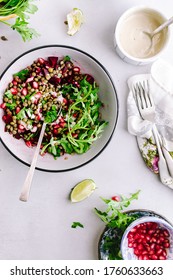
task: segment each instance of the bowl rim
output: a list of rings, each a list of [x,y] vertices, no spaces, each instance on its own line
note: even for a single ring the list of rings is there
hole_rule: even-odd
[[[42,45],[28,50],[19,55],[14,59],[8,65],[5,69],[0,76],[0,81],[4,75],[7,71],[15,62],[29,53],[33,53],[32,52],[40,49],[51,48],[62,48],[71,49],[85,55],[85,56],[90,58],[91,59],[102,68],[102,69],[106,74],[109,79],[114,91],[116,106],[117,106],[116,111],[117,109],[116,117],[113,128],[108,140],[99,152],[94,156],[90,159],[86,160],[84,163],[80,164],[77,166],[61,170],[54,170],[37,167],[35,169],[40,171],[51,172],[51,173],[64,172],[74,170],[83,166],[87,164],[93,160],[102,153],[105,148],[106,148],[113,136],[115,129],[117,125],[119,114],[119,102],[118,98],[117,91],[112,78],[110,74],[106,68],[94,57],[88,53],[82,50],[75,47],[69,45],[53,44],[50,44],[46,45]],[[0,137],[0,141],[9,153],[15,158],[19,161],[27,166],[31,165],[21,159],[12,152],[7,146],[2,139],[2,137]]]
[[[127,16],[129,16],[134,13],[138,12],[142,10],[149,10],[154,12],[159,15],[166,21],[167,19],[166,15],[164,14],[158,9],[151,6],[142,5],[138,5],[125,10],[119,18],[116,25],[115,29],[114,36],[116,43],[120,50],[123,55],[124,55],[129,59],[135,62],[142,63],[148,63],[152,62],[158,58],[165,50],[167,47],[169,43],[171,34],[170,32],[170,28],[168,25],[167,30],[167,38],[165,43],[161,50],[155,55],[151,57],[145,58],[138,58],[131,55],[122,48],[119,38],[119,33],[121,25],[124,20]]]

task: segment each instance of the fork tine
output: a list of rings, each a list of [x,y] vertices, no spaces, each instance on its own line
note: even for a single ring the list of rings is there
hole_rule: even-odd
[[[143,102],[141,96],[141,92],[140,88],[138,84],[136,84],[136,89],[135,94],[137,107],[141,115],[141,109],[143,109]]]
[[[154,105],[154,103],[153,99],[150,93],[149,85],[149,81],[147,80],[145,81],[144,82],[144,89],[146,98],[148,105],[148,106],[152,107],[156,107]]]

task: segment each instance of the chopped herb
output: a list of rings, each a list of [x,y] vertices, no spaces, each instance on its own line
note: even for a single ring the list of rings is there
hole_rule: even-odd
[[[71,60],[70,56],[66,55],[68,56],[65,56],[63,60],[65,61],[63,62],[67,61],[70,61]]]
[[[84,228],[84,226],[79,222],[72,222],[74,223],[70,226],[73,228],[79,227]]]
[[[38,9],[36,5],[32,4],[33,0],[8,0],[10,1],[5,0],[1,1],[0,11],[0,15],[3,19],[3,17],[12,15],[16,14],[16,19],[14,24],[12,24],[4,20],[0,20],[3,23],[7,25],[14,30],[16,30],[22,37],[24,41],[29,40],[31,40],[34,36],[38,36],[38,33],[33,29],[28,27],[28,24],[29,14],[34,14]]]
[[[16,76],[20,78],[21,80],[25,80],[29,72],[29,70],[28,69],[24,69],[19,72],[14,74],[13,76],[15,77]]]
[[[58,115],[56,106],[52,106],[52,110],[51,110],[47,112],[46,113],[46,117],[45,115],[44,121],[47,123],[51,123],[56,120]]]

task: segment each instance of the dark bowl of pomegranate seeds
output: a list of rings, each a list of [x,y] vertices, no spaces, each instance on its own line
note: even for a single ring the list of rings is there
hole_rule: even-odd
[[[116,126],[118,115],[118,100],[116,90],[110,75],[101,63],[96,60],[95,58],[81,50],[72,47],[57,45],[51,45],[49,46],[44,46],[33,49],[21,55],[12,62],[5,70],[1,76],[0,91],[0,129],[1,141],[10,153],[26,165],[30,165],[36,147],[43,122],[47,123],[46,129],[40,150],[40,154],[36,168],[40,170],[54,172],[71,170],[84,165],[92,160],[102,152],[110,141],[114,132]]]
[[[121,243],[121,253],[124,260],[173,260],[173,226],[162,218],[154,217],[143,217],[138,219],[131,223],[129,227],[125,231]]]

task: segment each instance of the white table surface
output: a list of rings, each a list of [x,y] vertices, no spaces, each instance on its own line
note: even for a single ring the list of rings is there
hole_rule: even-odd
[[[114,30],[117,19],[126,9],[139,4],[147,5],[158,8],[168,17],[172,17],[173,5],[172,0],[123,0],[119,1],[111,0],[89,0],[85,1],[77,0],[53,0],[49,1],[41,0],[37,3],[39,9],[37,13],[31,17],[30,23],[42,36],[24,44],[19,35],[4,25],[0,24],[0,36],[5,35],[9,41],[0,41],[0,72],[2,72],[12,60],[22,53],[37,46],[52,44],[62,44],[76,47],[92,55],[104,65],[111,75],[117,90],[119,102],[119,115],[117,127],[111,141],[104,151],[93,161],[83,167],[69,172],[55,173],[49,173],[35,170],[29,202],[25,203],[19,201],[20,190],[28,171],[28,167],[18,161],[0,144],[0,259],[34,259],[85,260],[98,259],[98,242],[101,234],[104,229],[104,224],[93,212],[94,207],[104,210],[104,205],[99,196],[109,198],[118,193],[127,195],[141,188],[139,199],[131,204],[130,209],[140,208],[154,210],[173,222],[172,209],[173,191],[161,184],[157,176],[147,169],[138,150],[135,137],[128,133],[127,128],[126,102],[128,91],[126,81],[131,75],[139,73],[149,73],[151,65],[137,67],[123,62],[115,53],[113,43]],[[72,204],[69,200],[69,194],[74,185],[86,178],[91,178],[97,183],[97,189],[89,198],[80,203]],[[67,13],[74,7],[78,7],[84,12],[85,21],[79,33],[71,37],[66,34],[67,28],[64,22]],[[163,57],[173,63],[173,40]],[[83,224],[84,228],[71,229],[72,221],[78,221]]]

